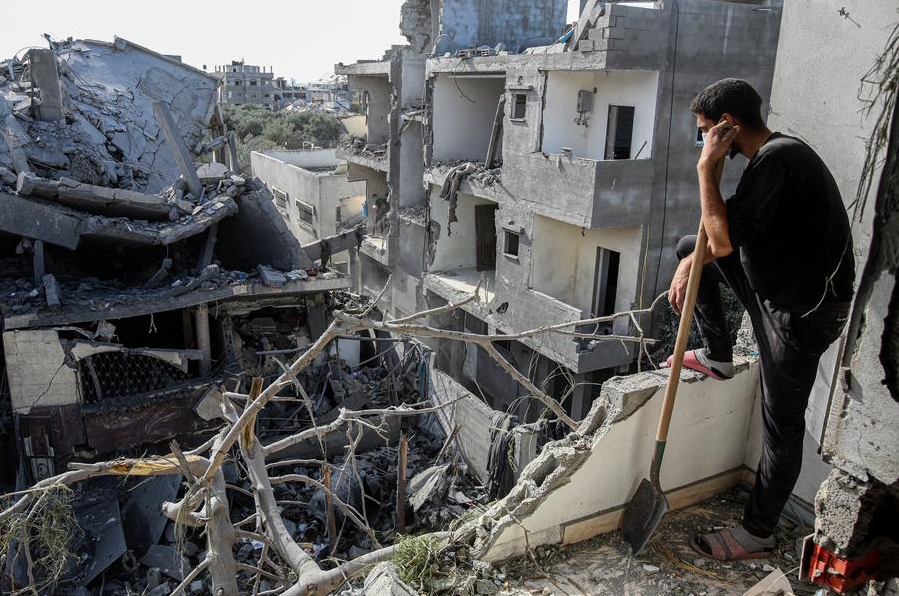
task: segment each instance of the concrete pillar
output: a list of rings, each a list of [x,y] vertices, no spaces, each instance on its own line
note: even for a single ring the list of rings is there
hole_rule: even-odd
[[[202,355],[200,363],[200,374],[204,376],[209,374],[211,367],[211,347],[208,306],[204,304],[197,307],[194,313],[195,321],[195,329],[197,348],[201,351]]]
[[[34,49],[29,51],[29,57],[31,68],[32,83],[40,89],[40,103],[35,110],[35,115],[39,120],[48,121],[57,121],[64,118],[63,107],[63,101],[55,55],[50,49]]]
[[[571,398],[571,415],[572,419],[579,422],[584,419],[590,408],[591,404],[589,400],[589,387],[586,383],[588,382],[588,375],[584,374],[579,374],[575,376],[575,384]]]
[[[182,138],[169,108],[165,102],[158,101],[153,104],[154,115],[159,126],[163,132],[182,175],[195,199],[199,200],[202,194],[203,188],[196,171],[196,167],[187,147]]]

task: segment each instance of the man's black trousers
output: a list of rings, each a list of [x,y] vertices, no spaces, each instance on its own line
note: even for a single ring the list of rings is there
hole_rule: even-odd
[[[841,332],[848,315],[849,303],[822,303],[810,313],[786,310],[770,304],[752,289],[740,261],[739,252],[729,255],[704,266],[698,293],[695,318],[711,359],[726,362],[732,361],[732,344],[722,305],[719,284],[724,282],[731,288],[749,314],[758,344],[763,435],[762,450],[754,487],[744,512],[743,525],[750,533],[760,537],[770,537],[798,478],[801,468],[805,427],[805,413],[820,357]],[[677,254],[680,260],[693,252],[696,236],[687,236],[678,243]]]

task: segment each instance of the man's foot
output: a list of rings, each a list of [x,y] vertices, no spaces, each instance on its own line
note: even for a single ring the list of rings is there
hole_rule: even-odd
[[[700,372],[718,380],[726,380],[733,377],[735,370],[732,362],[722,362],[710,359],[706,354],[706,348],[686,351],[684,355],[683,367]],[[666,367],[670,367],[674,356],[670,356],[666,362]]]
[[[691,543],[692,548],[705,557],[721,561],[731,561],[741,559],[765,558],[773,551],[775,544],[774,537],[760,538],[751,534],[740,525],[733,528],[707,534],[698,534]]]

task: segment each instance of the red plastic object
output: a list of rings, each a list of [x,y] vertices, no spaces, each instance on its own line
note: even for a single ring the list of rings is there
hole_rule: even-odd
[[[840,594],[858,587],[867,581],[874,579],[876,574],[876,566],[879,560],[879,551],[871,551],[860,557],[853,559],[841,558],[822,546],[813,543],[807,544],[803,558],[803,576],[813,583],[825,586]]]

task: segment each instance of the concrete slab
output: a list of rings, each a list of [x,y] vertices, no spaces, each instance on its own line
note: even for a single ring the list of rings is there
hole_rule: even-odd
[[[379,564],[373,568],[366,578],[364,585],[364,593],[368,596],[417,596],[418,592],[400,579],[398,570],[394,564],[387,562]]]
[[[82,573],[80,585],[84,586],[88,584],[126,552],[127,548],[123,531],[121,513],[117,499],[111,498],[96,505],[80,513],[76,516],[80,525],[90,539],[94,550],[91,557]]]
[[[57,121],[64,118],[62,96],[55,53],[49,49],[33,49],[28,52],[33,84],[40,89],[40,101],[35,112],[40,120],[47,121]]]
[[[166,526],[167,518],[159,514],[162,503],[166,501],[174,501],[180,481],[180,477],[175,475],[166,475],[142,479],[135,487],[131,489],[129,498],[122,509],[122,514],[125,525],[125,539],[128,546],[138,557],[143,557],[149,550],[152,545],[159,541]]]
[[[0,231],[23,237],[37,239],[72,250],[79,245],[81,219],[57,206],[0,192],[0,212],[4,213],[0,221]]]
[[[258,190],[245,194],[238,199],[240,217],[223,222],[219,227],[216,254],[223,263],[228,263],[231,268],[248,271],[253,269],[260,263],[282,271],[312,268],[313,263],[302,249],[273,202],[273,196],[260,181],[248,181],[248,185],[253,184]]]
[[[55,180],[44,179],[30,173],[22,172],[17,179],[16,191],[21,195],[38,197],[49,200],[77,209],[92,213],[114,217],[126,217],[140,219],[167,221],[171,207],[162,196],[149,194],[82,183],[65,177]]]

